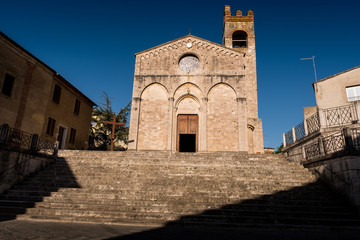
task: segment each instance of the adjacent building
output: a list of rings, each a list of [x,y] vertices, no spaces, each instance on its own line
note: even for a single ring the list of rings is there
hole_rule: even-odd
[[[308,158],[315,153],[310,150],[306,151],[308,145],[315,141],[316,142],[320,139],[329,136],[346,128],[356,128],[360,127],[360,65],[313,83],[313,87],[316,100],[316,106],[304,107],[304,120],[287,132],[283,134],[284,151],[291,160],[300,160]],[[323,147],[316,152],[320,154],[319,150],[327,150]],[[341,149],[342,144],[341,140],[338,145]]]
[[[92,107],[96,104],[54,70],[26,50],[0,31],[0,125],[7,124],[11,127],[20,130],[33,134],[37,134],[44,138],[55,141],[59,141],[59,148],[64,149],[87,149],[88,143],[88,138],[92,109]]]
[[[230,7],[225,5],[223,35],[223,41],[222,45],[191,35],[187,35],[136,54],[135,71],[129,137],[129,150],[159,150],[175,152],[203,152],[232,151],[252,153],[264,153],[262,123],[258,116],[256,64],[254,16],[252,11],[248,11],[247,16],[243,16],[241,11],[237,11],[235,16],[231,16]]]
[[[311,171],[337,190],[337,192],[341,193],[348,197],[351,202],[360,209],[360,124],[359,120],[360,116],[360,65],[353,68],[318,81],[313,84],[317,105],[304,108],[304,120],[287,132],[283,134],[284,146],[283,151],[286,157],[292,161],[298,161]]]

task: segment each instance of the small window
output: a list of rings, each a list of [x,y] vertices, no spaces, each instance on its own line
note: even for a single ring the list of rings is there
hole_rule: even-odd
[[[76,129],[71,128],[70,133],[69,143],[74,144],[75,142]]]
[[[360,84],[359,86],[347,87],[346,89],[348,101],[355,101],[360,100]]]
[[[80,100],[76,99],[75,101],[74,112],[76,115],[79,115],[80,109],[80,104],[81,104]]]
[[[240,48],[247,47],[247,33],[244,31],[235,31],[233,34],[232,38],[233,44],[233,48]]]
[[[7,96],[11,97],[12,95],[12,91],[14,83],[15,78],[12,76],[8,74],[6,74],[5,77],[2,89],[2,93]]]
[[[47,134],[51,136],[53,136],[54,132],[55,124],[56,120],[50,117],[48,117],[48,122],[47,126],[46,133]]]
[[[60,100],[61,92],[61,87],[59,85],[55,85],[53,95],[52,101],[57,104],[59,104]]]

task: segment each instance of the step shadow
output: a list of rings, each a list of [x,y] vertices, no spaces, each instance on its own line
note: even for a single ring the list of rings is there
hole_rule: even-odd
[[[120,239],[227,239],[333,239],[357,239],[360,233],[360,218],[355,207],[354,207],[342,196],[338,195],[330,190],[319,181],[299,187],[295,187],[285,191],[280,191],[270,195],[264,195],[260,197],[246,200],[224,205],[221,208],[205,210],[198,214],[183,216],[176,220],[167,222],[163,227],[150,229],[148,228],[143,231],[131,234],[108,238],[109,240]]]
[[[21,183],[15,185],[0,195],[0,221],[7,221],[16,219],[18,215],[26,214],[27,209],[35,207],[37,203],[43,202],[45,197],[51,196],[51,194],[57,192],[61,189],[66,188],[81,188],[81,187],[65,158],[59,156],[55,161],[50,163],[43,169],[26,177]],[[20,192],[22,189],[28,189]],[[19,193],[15,192],[19,189]]]

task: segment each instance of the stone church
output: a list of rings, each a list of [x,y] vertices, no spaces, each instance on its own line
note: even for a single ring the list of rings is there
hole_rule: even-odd
[[[137,151],[146,150],[156,150],[176,152],[213,152],[220,151],[258,153],[264,153],[262,123],[258,116],[256,61],[254,25],[254,16],[252,10],[248,11],[247,16],[243,16],[241,11],[237,11],[235,16],[231,15],[230,6],[225,6],[222,45],[191,35],[185,36],[135,54],[136,58],[128,149]]]

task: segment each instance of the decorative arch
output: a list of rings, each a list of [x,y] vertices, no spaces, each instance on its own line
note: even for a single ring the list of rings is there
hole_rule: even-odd
[[[207,127],[208,131],[207,136],[207,145],[208,151],[238,151],[239,147],[239,135],[238,118],[238,110],[236,98],[237,98],[236,93],[232,87],[227,84],[223,83],[219,83],[214,86],[209,90],[208,97],[208,102]]]
[[[199,100],[195,95],[189,94],[185,94],[181,96],[176,100],[174,105],[176,106],[174,107],[178,107],[179,105],[184,99],[189,98],[193,99],[195,101],[200,105],[200,101]]]
[[[199,99],[195,96],[190,94],[187,94],[182,96],[175,102],[176,112],[178,114],[200,114],[200,110],[199,110],[201,106]]]
[[[187,83],[181,84],[174,92],[173,97],[175,100],[176,101],[185,95],[192,95],[198,99],[202,99],[203,95],[203,93],[201,89],[195,84],[188,82]]]
[[[147,86],[142,92],[141,97],[139,112],[139,117],[137,149],[140,150],[166,150],[168,141],[168,128],[169,124],[168,119],[169,110],[168,97],[168,92],[166,88],[162,85],[158,83],[154,83]]]
[[[217,86],[223,84],[221,85],[225,85],[232,89],[234,92],[236,97],[237,97],[237,93],[233,87],[229,84],[228,83],[220,82],[221,83],[217,83],[211,87],[207,93],[207,98],[209,98],[209,95],[212,90]]]
[[[154,82],[152,83],[151,83],[145,87],[143,89],[140,94],[140,97],[142,97],[142,96],[146,89],[147,89],[153,85],[156,85],[154,84],[161,86],[166,92],[168,96],[169,92],[167,88],[162,84],[158,82]]]

